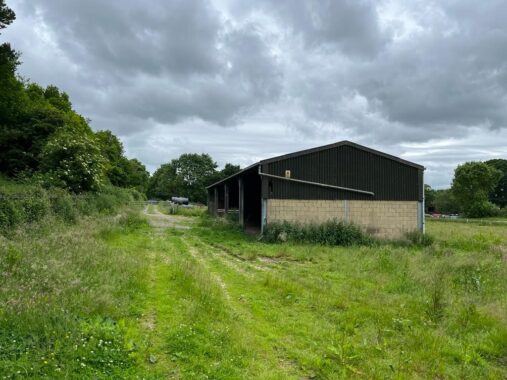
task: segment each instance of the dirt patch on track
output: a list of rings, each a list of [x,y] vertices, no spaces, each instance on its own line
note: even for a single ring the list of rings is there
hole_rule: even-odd
[[[146,215],[148,222],[152,227],[157,228],[165,229],[166,228],[189,229],[193,221],[193,218],[184,216],[176,215],[169,215],[161,213],[155,205],[152,213],[148,213],[148,206],[144,210],[144,214]]]

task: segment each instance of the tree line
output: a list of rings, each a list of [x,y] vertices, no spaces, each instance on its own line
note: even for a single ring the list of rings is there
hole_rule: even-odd
[[[486,217],[507,214],[507,160],[503,159],[495,159],[483,162],[468,162],[458,166],[455,170],[451,188],[438,190],[432,189],[429,185],[425,185],[425,193],[426,209],[428,213],[433,211],[448,214],[462,214],[469,217]]]
[[[44,87],[19,77],[16,70],[20,64],[20,53],[13,49],[9,43],[2,43],[0,50],[0,174],[9,177],[38,183],[45,187],[55,187],[64,188],[74,193],[95,192],[108,185],[126,188],[133,188],[152,197],[166,199],[176,195],[189,197],[192,201],[206,202],[205,186],[239,170],[239,166],[227,164],[223,170],[218,170],[216,162],[207,154],[184,154],[159,168],[151,178],[146,168],[139,160],[127,158],[122,144],[118,137],[108,130],[95,132],[90,128],[90,121],[79,114],[74,110],[68,94],[51,85]],[[16,14],[6,5],[5,0],[0,0],[0,31],[15,21]]]

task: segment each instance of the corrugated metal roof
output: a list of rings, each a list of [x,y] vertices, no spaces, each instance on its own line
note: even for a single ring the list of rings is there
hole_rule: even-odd
[[[321,151],[334,148],[345,145],[354,147],[358,149],[366,151],[389,159],[402,163],[406,165],[415,167],[424,170],[423,166],[400,158],[377,150],[372,149],[350,141],[345,140],[335,143],[313,148],[308,149],[287,154],[263,160],[258,163],[264,164],[304,155]]]
[[[251,169],[260,165],[271,164],[283,160],[295,158],[302,156],[335,148],[342,146],[350,146],[388,159],[421,170],[425,170],[424,166],[411,162],[389,154],[360,145],[350,141],[344,140],[344,141],[299,151],[259,161],[251,165],[235,174],[228,177],[211,185],[207,186],[208,189],[227,181]]]

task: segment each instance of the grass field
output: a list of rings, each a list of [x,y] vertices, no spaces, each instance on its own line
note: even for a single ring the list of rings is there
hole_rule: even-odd
[[[197,217],[192,228],[154,228],[132,214],[121,217],[90,218],[73,227],[43,227],[0,241],[2,251],[0,299],[0,377],[67,378],[295,379],[386,378],[480,378],[503,379],[507,377],[507,226],[436,222],[429,221],[426,228],[435,238],[435,244],[425,248],[392,244],[358,247],[326,247],[311,245],[265,244],[225,225]],[[147,213],[157,212],[152,206]]]

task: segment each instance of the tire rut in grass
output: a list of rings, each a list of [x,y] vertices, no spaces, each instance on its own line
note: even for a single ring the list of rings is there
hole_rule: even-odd
[[[246,267],[248,269],[253,269],[258,271],[265,272],[272,271],[274,268],[270,266],[267,267],[258,265],[249,260],[243,258],[239,255],[234,253],[229,250],[218,244],[208,243],[198,238],[197,240],[199,244],[212,250],[216,253],[227,263],[238,271],[247,274],[242,266]],[[252,273],[247,275],[252,276]]]
[[[230,295],[227,286],[221,277],[216,272],[212,271],[206,260],[202,258],[202,257],[197,248],[188,243],[186,239],[182,239],[182,240],[186,247],[189,254],[201,265],[206,269],[214,281],[219,285],[223,292],[224,297],[228,301],[230,301]]]
[[[143,330],[147,341],[147,346],[144,359],[147,366],[147,370],[157,378],[166,374],[174,373],[176,367],[165,354],[163,335],[166,328],[166,323],[163,312],[159,309],[159,304],[166,304],[168,295],[166,292],[160,291],[159,287],[161,283],[165,283],[167,279],[161,275],[160,270],[161,266],[166,268],[170,265],[170,261],[167,255],[161,252],[150,250],[146,258],[151,262],[147,280],[148,292],[146,299],[146,307],[140,321]],[[157,238],[158,234],[154,231],[154,237]]]
[[[273,327],[269,321],[269,318],[260,320],[252,312],[251,306],[249,298],[252,294],[247,295],[246,300],[243,296],[241,288],[249,288],[262,286],[262,277],[256,276],[261,273],[266,273],[264,268],[260,269],[252,273],[248,273],[241,265],[250,265],[247,261],[239,260],[235,260],[234,257],[199,239],[192,236],[187,239],[185,243],[191,256],[199,262],[204,267],[208,269],[210,274],[219,278],[226,289],[230,286],[230,291],[227,292],[228,296],[228,305],[233,312],[235,322],[241,325],[244,331],[248,331],[253,340],[259,340],[257,346],[262,346],[266,347],[266,343],[272,339],[269,335],[265,335],[265,331],[270,331]],[[309,378],[300,373],[300,366],[297,362],[290,358],[285,356],[277,347],[269,343],[268,345],[269,349],[258,353],[259,355],[277,359],[277,368],[282,368],[285,375],[288,372],[302,379]],[[226,284],[222,276],[216,274],[222,270],[226,270],[229,274],[226,277],[228,281],[229,285]],[[203,250],[210,250],[210,254],[206,254]]]

